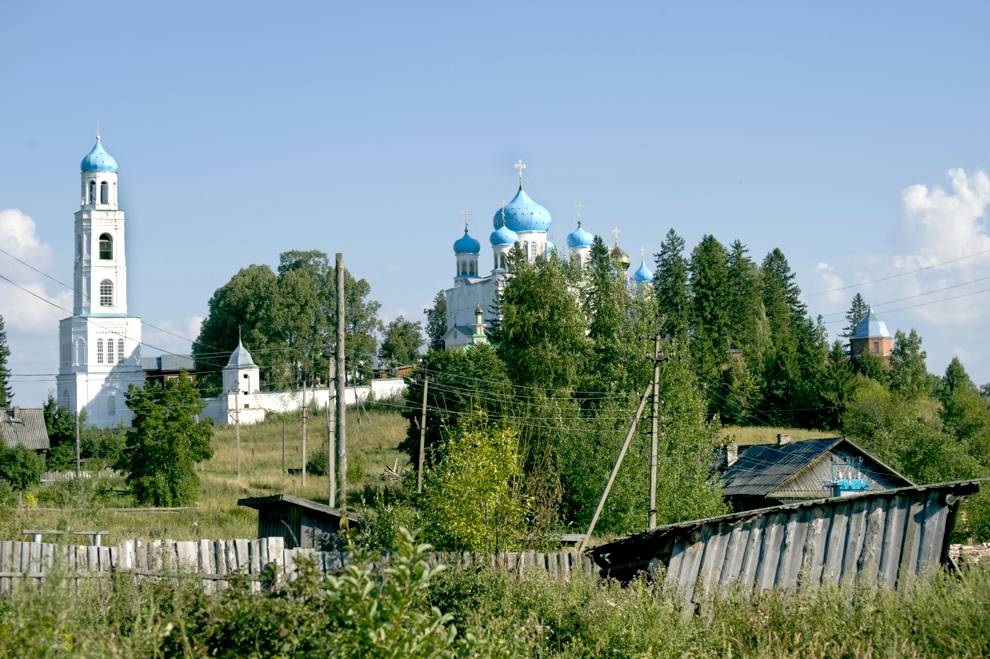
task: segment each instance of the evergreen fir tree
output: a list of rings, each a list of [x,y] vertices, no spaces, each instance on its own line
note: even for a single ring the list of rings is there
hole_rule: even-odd
[[[690,310],[691,302],[688,285],[688,263],[684,255],[685,241],[671,228],[661,244],[660,250],[655,256],[656,269],[653,283],[661,317],[661,331],[665,337],[673,340],[680,349],[686,348],[689,336]]]
[[[730,317],[727,302],[730,298],[728,275],[728,255],[724,247],[711,235],[705,235],[693,251],[690,262],[690,286],[692,302],[691,325],[691,353],[697,376],[703,389],[714,387],[719,381],[721,369],[728,359]]]
[[[632,296],[625,283],[622,273],[613,266],[608,255],[608,249],[600,237],[596,237],[591,249],[582,302],[585,316],[588,322],[589,356],[582,369],[581,389],[585,391],[602,392],[625,392],[639,390],[643,384],[634,378],[637,364],[645,361],[644,342],[634,334],[631,314]],[[600,397],[589,400],[601,402]]]
[[[801,373],[798,351],[799,334],[805,318],[805,306],[800,300],[800,290],[794,281],[795,277],[782,251],[776,248],[764,258],[762,269],[762,293],[773,347],[767,356],[764,374],[764,405],[766,418],[776,424],[788,426],[793,420],[789,411],[801,385]]]
[[[11,374],[8,361],[11,354],[7,342],[4,320],[2,315],[0,315],[0,408],[5,408],[12,405],[13,394],[10,379]]]
[[[928,395],[932,388],[932,376],[927,372],[926,360],[927,354],[921,347],[922,339],[913,328],[908,335],[899,330],[895,333],[895,338],[890,360],[891,373],[890,382],[891,390],[899,393],[908,399],[912,399]]]
[[[842,416],[854,391],[855,376],[851,365],[842,342],[837,340],[832,345],[827,358],[821,390],[822,399],[827,408],[823,410],[820,417],[823,427],[832,430],[839,428]]]
[[[846,315],[847,326],[844,329],[841,335],[847,339],[851,337],[854,332],[856,327],[863,319],[867,317],[870,307],[858,291],[852,299],[850,308]]]
[[[444,338],[448,330],[446,317],[447,313],[446,304],[446,299],[443,291],[439,291],[435,297],[433,306],[426,310],[427,322],[428,350],[441,350],[445,349]]]

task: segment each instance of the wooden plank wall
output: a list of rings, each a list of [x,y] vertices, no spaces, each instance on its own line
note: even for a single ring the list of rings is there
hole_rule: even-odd
[[[349,556],[341,552],[324,552],[303,548],[286,549],[284,539],[279,537],[257,539],[180,541],[162,540],[126,540],[113,547],[95,547],[71,544],[36,543],[17,541],[0,541],[0,593],[9,592],[16,582],[27,579],[39,583],[51,572],[79,583],[83,579],[107,577],[114,573],[128,573],[140,576],[186,575],[191,578],[200,579],[208,593],[226,587],[232,579],[247,579],[256,592],[264,586],[265,568],[272,564],[276,578],[295,579],[304,556],[312,560],[322,574],[336,573],[347,565]],[[485,565],[520,575],[545,574],[556,579],[567,579],[574,573],[598,575],[598,569],[588,556],[570,552],[533,552],[469,553],[436,552],[428,556],[427,561],[431,566],[443,564],[456,568]]]

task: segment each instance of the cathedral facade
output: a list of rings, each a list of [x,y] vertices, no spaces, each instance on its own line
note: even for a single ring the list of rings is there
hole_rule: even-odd
[[[104,427],[130,424],[131,414],[124,401],[124,394],[130,385],[142,386],[144,379],[140,356],[141,319],[128,314],[125,239],[125,213],[118,206],[118,164],[104,148],[98,134],[96,143],[81,163],[81,201],[74,220],[74,292],[73,315],[59,322],[59,372],[57,378],[57,400],[60,405],[76,414],[86,411],[87,424]]]
[[[481,275],[481,243],[471,236],[466,221],[463,235],[453,244],[456,266],[454,286],[444,291],[447,312],[444,342],[447,349],[463,347],[478,342],[478,328],[482,319],[486,325],[495,320],[497,299],[508,278],[508,256],[512,248],[517,246],[529,261],[556,254],[556,248],[548,236],[552,221],[549,211],[530,197],[523,188],[523,171],[527,166],[520,160],[515,165],[518,171],[518,189],[513,199],[495,212],[489,242],[492,251],[491,270]],[[567,257],[577,262],[583,267],[587,266],[595,236],[584,228],[579,215],[576,228],[566,236]],[[653,275],[644,261],[632,276],[633,285],[642,285],[651,282]],[[615,241],[610,251],[613,262],[625,272],[629,266],[629,259]]]

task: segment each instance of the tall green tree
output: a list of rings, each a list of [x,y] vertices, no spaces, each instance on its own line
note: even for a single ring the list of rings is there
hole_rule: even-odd
[[[443,437],[474,411],[484,412],[491,421],[498,421],[511,414],[512,389],[506,369],[492,347],[482,344],[468,349],[430,351],[425,355],[419,368],[406,379],[407,387],[404,393],[405,405],[402,413],[408,422],[407,434],[399,448],[409,456],[412,464],[418,464],[421,415],[425,378],[430,378],[427,388],[427,405],[424,460],[430,465],[440,457],[438,453]]]
[[[75,420],[69,410],[58,405],[54,396],[50,393],[43,407],[43,414],[49,439],[50,448],[46,460],[46,467],[51,471],[67,470],[75,464]]]
[[[645,334],[637,334],[638,327],[633,296],[626,284],[622,271],[614,267],[608,256],[608,249],[600,237],[596,237],[592,246],[582,294],[583,312],[588,321],[588,338],[590,343],[587,358],[581,365],[580,390],[596,394],[583,397],[586,404],[594,404],[603,400],[600,392],[629,392],[641,389],[645,381]]]
[[[907,335],[899,329],[895,334],[894,344],[890,358],[890,366],[891,370],[890,387],[893,391],[897,392],[910,399],[926,396],[932,391],[933,379],[928,372],[926,364],[927,353],[921,348],[922,340],[916,331],[912,329]]]
[[[2,315],[0,315],[0,408],[12,406],[13,393],[10,381],[11,372],[9,366],[9,359],[11,354],[8,346],[4,320]]]
[[[197,369],[197,384],[209,393],[215,393],[219,386],[219,373],[237,342],[239,331],[260,368],[263,387],[278,389],[300,386],[304,379],[311,383],[327,379],[327,359],[334,351],[336,327],[336,292],[334,268],[325,253],[315,250],[294,250],[281,253],[277,274],[266,266],[252,265],[241,270],[226,284],[216,291],[209,302],[209,309],[193,348]],[[359,381],[370,377],[377,346],[376,333],[382,328],[378,317],[379,303],[369,298],[370,286],[366,280],[355,278],[345,270],[345,302],[347,362],[349,375]]]
[[[444,291],[440,290],[435,297],[433,306],[426,310],[427,320],[427,326],[426,331],[428,339],[428,350],[443,350],[445,347],[444,338],[448,330],[447,323],[447,309]]]
[[[134,415],[131,427],[128,431],[124,452],[114,467],[125,474],[128,486],[139,503],[160,506],[182,506],[196,500],[199,479],[194,467],[196,463],[210,458],[213,452],[210,442],[212,435],[212,422],[197,419],[204,406],[195,387],[184,373],[176,379],[161,383],[147,381],[143,388],[131,387],[126,396],[127,405]]]
[[[845,317],[847,324],[842,333],[841,336],[848,339],[853,335],[856,327],[862,320],[866,318],[869,312],[869,306],[861,294],[857,292],[851,300],[850,308]]]
[[[823,407],[821,421],[824,428],[839,429],[842,415],[855,391],[855,375],[842,342],[837,340],[833,343],[828,355],[822,381],[821,392]]]
[[[761,364],[770,346],[770,338],[767,318],[761,293],[761,280],[760,269],[749,256],[747,247],[738,239],[731,244],[728,260],[728,296],[726,302],[728,310],[730,347],[741,350],[749,363]]]
[[[710,235],[705,235],[692,252],[690,263],[690,288],[692,297],[691,330],[691,354],[697,376],[703,388],[708,389],[714,388],[720,380],[721,370],[727,363],[730,337],[730,310],[727,302],[731,295],[729,282],[728,255],[723,245]]]
[[[391,366],[411,365],[418,360],[420,348],[423,342],[422,327],[421,323],[409,321],[400,315],[386,325],[379,356],[382,362]]]
[[[671,228],[666,235],[655,258],[654,286],[661,319],[661,330],[665,337],[674,340],[681,349],[686,349],[688,344],[691,313],[691,300],[688,285],[689,272],[687,259],[684,255],[685,241]]]
[[[775,247],[765,258],[762,264],[762,294],[773,347],[767,355],[763,378],[764,386],[763,394],[766,419],[780,425],[789,425],[793,421],[791,411],[801,380],[801,368],[798,350],[799,333],[805,329],[806,309],[800,298],[800,290],[795,281],[795,275],[781,250]]]
[[[534,263],[519,262],[514,264],[513,271],[499,298],[501,317],[496,349],[514,383],[537,391],[554,392],[573,389],[578,377],[579,367],[587,352],[586,322],[576,298],[568,286],[562,266],[557,259],[539,259]]]

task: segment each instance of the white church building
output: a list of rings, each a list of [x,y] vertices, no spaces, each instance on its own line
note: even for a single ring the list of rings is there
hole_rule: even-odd
[[[143,386],[144,378],[140,357],[141,335],[141,318],[128,315],[125,239],[125,213],[118,206],[118,165],[104,148],[98,134],[96,143],[81,163],[81,202],[74,219],[74,292],[73,315],[59,322],[59,367],[56,396],[60,405],[76,413],[86,411],[88,424],[105,427],[130,424],[132,415],[124,403],[124,394],[130,385]]]
[[[481,243],[471,236],[466,221],[463,235],[453,245],[456,264],[454,286],[444,291],[447,312],[444,342],[447,349],[458,348],[477,343],[480,320],[475,313],[482,313],[485,325],[491,323],[495,318],[498,297],[509,276],[507,268],[509,251],[517,245],[529,261],[556,253],[556,249],[548,236],[552,220],[549,211],[529,197],[523,186],[523,170],[528,166],[520,160],[515,165],[518,172],[518,190],[510,202],[497,210],[493,218],[493,230],[489,237],[492,253],[492,268],[489,274],[481,275],[479,266]],[[582,221],[579,214],[576,228],[566,237],[568,257],[584,267],[588,265],[595,236],[582,227]],[[632,277],[633,285],[647,285],[652,281],[653,275],[644,260]],[[629,265],[629,257],[620,249],[617,238],[609,253],[614,262],[625,271]],[[577,203],[578,212],[584,205]]]

